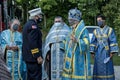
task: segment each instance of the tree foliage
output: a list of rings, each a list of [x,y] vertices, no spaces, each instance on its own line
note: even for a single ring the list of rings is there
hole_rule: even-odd
[[[120,25],[120,13],[119,15],[120,11],[120,2],[117,0],[110,0],[108,4],[105,5],[107,6],[102,7],[103,14],[106,16],[107,16],[107,23],[109,26],[114,28],[116,33],[119,46],[120,46],[120,27],[119,29]]]
[[[44,30],[47,30],[47,32],[53,23],[54,17],[57,16],[62,16],[65,22],[68,23],[67,20],[68,22],[68,13],[69,9],[77,7],[82,13],[82,17],[85,22],[86,25],[96,25],[96,16],[99,14],[104,14],[107,18],[107,24],[111,27],[113,27],[116,31],[116,33],[118,38],[119,44],[120,42],[120,28],[119,30],[120,24],[120,4],[119,0],[16,0],[16,4],[17,2],[18,6],[21,6],[22,7],[24,15],[23,13],[23,17],[25,22],[27,19],[26,15],[27,15],[28,10],[38,7],[41,7],[45,17],[46,17],[46,26]]]

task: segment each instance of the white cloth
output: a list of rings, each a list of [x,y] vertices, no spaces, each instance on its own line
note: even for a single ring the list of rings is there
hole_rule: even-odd
[[[30,16],[34,16],[37,15],[42,14],[41,8],[35,8],[37,9],[33,9],[28,12],[30,15]]]

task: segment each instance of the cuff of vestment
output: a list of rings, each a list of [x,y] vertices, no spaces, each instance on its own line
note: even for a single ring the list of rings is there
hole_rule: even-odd
[[[90,52],[91,54],[95,54],[95,52],[91,51]]]

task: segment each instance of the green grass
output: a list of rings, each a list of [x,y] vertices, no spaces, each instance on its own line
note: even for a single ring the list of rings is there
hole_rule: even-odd
[[[120,66],[120,56],[116,55],[113,56],[113,61],[114,65],[119,66]],[[91,56],[91,64],[95,63],[94,62],[93,58]]]
[[[120,56],[114,55],[113,57],[113,61],[114,65],[116,65],[120,66]]]

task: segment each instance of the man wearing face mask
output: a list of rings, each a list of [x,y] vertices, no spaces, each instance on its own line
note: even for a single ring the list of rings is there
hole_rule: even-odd
[[[45,64],[45,66],[44,64],[46,70],[49,77],[49,80],[61,80],[61,75],[63,67],[64,56],[65,54],[64,47],[64,43],[63,43],[65,39],[68,34],[70,29],[69,28],[64,22],[63,23],[62,17],[58,16],[56,18],[55,16],[54,23],[48,34],[46,38],[44,50]]]
[[[65,58],[63,68],[62,80],[92,80],[91,71],[90,64],[90,60],[89,45],[89,35],[84,23],[84,22],[81,17],[81,14],[80,10],[79,10],[75,8],[76,9],[70,9],[68,15],[68,20],[71,27],[72,28],[70,34],[67,38],[65,44]]]
[[[10,71],[12,78],[12,80],[26,80],[24,79],[23,78],[24,74],[25,76],[24,72],[27,70],[24,69],[25,65],[23,61],[22,60],[22,36],[20,32],[18,32],[18,29],[20,25],[20,23],[18,19],[13,19],[12,21],[11,19],[10,25],[10,29],[6,30],[1,33],[1,38],[2,36],[1,41],[1,46],[3,50],[5,60],[9,71]]]
[[[23,30],[23,47],[22,45],[23,51],[23,59],[26,63],[27,67],[27,80],[42,80],[42,64],[43,60],[42,55],[42,34],[38,25],[38,22],[39,24],[42,20],[42,14],[43,14],[41,10],[41,8],[37,8],[29,11],[30,15],[30,18],[28,22],[24,25]]]
[[[94,57],[94,61],[95,59],[94,63],[93,76],[93,80],[115,80],[115,76],[114,71],[112,58],[115,53],[118,53],[118,44],[117,42],[115,33],[113,29],[107,25],[105,23],[105,16],[101,15],[98,15],[97,17],[97,21],[99,28],[95,29],[93,33],[93,36],[91,41],[90,50],[91,53]]]

